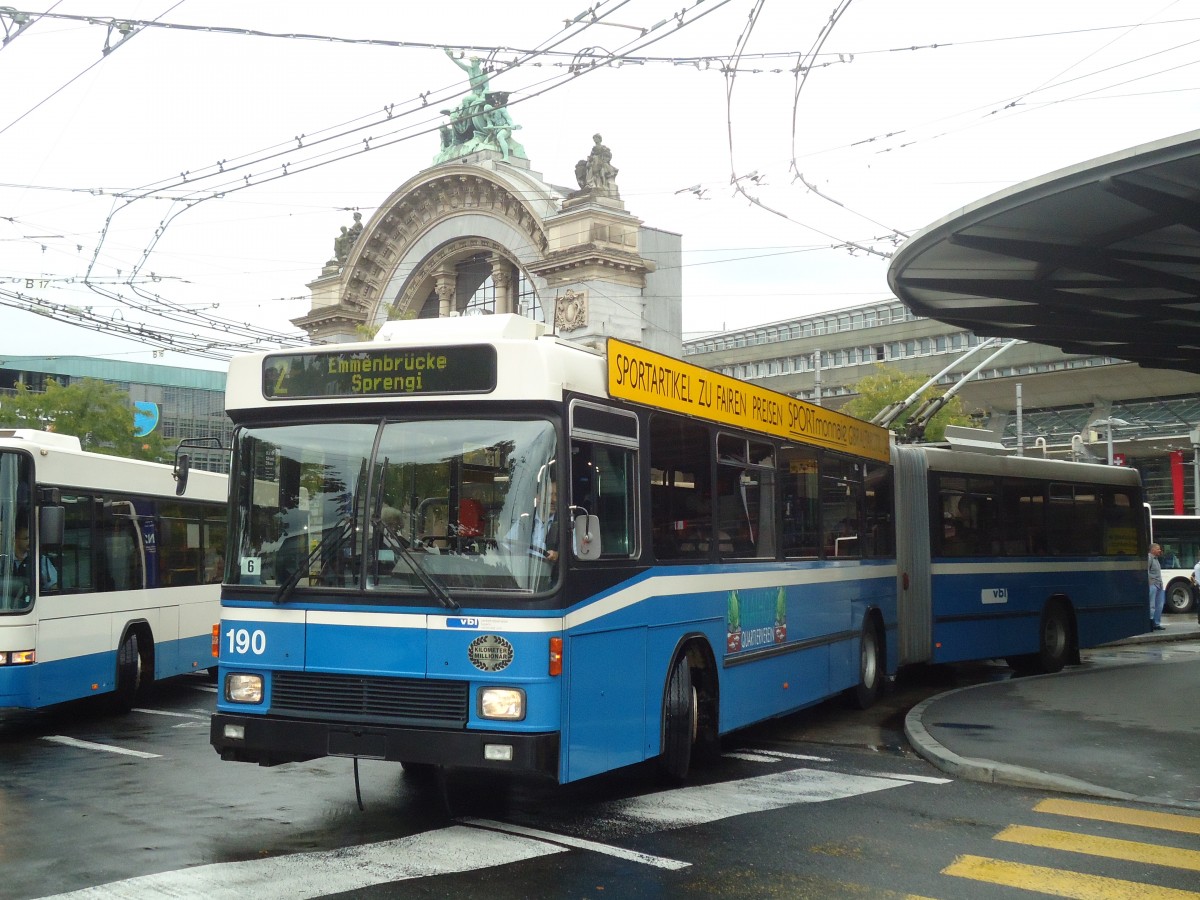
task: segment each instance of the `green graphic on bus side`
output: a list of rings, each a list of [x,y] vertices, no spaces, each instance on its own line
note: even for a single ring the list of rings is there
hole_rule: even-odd
[[[727,600],[727,655],[733,655],[782,644],[787,641],[787,610],[785,589],[781,586],[776,588],[734,590],[729,592]]]

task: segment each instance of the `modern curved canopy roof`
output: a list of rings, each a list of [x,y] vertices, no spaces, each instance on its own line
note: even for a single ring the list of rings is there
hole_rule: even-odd
[[[914,313],[990,336],[1013,337],[1058,348],[1067,353],[1117,357],[1148,367],[1200,373],[1200,131],[1195,131],[1086,162],[1024,183],[984,199],[928,226],[901,246],[888,270],[890,288]]]

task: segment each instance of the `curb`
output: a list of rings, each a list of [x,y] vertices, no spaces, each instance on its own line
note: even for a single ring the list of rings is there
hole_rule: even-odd
[[[905,717],[904,732],[910,744],[919,755],[943,772],[966,780],[1097,797],[1107,799],[1189,809],[1200,810],[1200,801],[1178,800],[1163,797],[1141,796],[1108,788],[1070,777],[1035,769],[984,759],[963,757],[950,750],[932,737],[921,721],[926,708],[941,699],[965,691],[988,686],[988,684],[978,684],[955,689],[925,700],[913,707]]]

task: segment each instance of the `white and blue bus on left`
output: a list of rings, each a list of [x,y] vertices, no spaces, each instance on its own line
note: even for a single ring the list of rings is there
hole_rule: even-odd
[[[171,466],[83,451],[77,437],[32,430],[1,430],[0,435],[0,710],[37,708],[91,696],[110,695],[119,708],[128,709],[151,680],[212,668],[212,631],[219,617],[219,596],[227,522],[227,477],[213,473],[191,471],[186,496],[178,496]]]

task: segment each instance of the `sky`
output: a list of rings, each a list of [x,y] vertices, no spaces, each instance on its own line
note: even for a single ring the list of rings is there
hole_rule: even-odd
[[[0,6],[0,357],[72,355],[222,369],[234,343],[251,350],[304,339],[289,320],[309,312],[307,283],[318,277],[341,227],[359,210],[365,221],[400,184],[430,165],[440,146],[436,127],[466,89],[465,75],[445,56],[444,47],[492,62],[492,89],[510,92],[510,111],[533,168],[549,183],[574,188],[574,168],[600,132],[612,155],[625,208],[648,226],[682,234],[684,338],[888,299],[887,265],[898,243],[940,218],[993,193],[1067,166],[1192,130],[1200,94],[1200,1],[1018,0],[989,5],[951,0],[544,0],[522,5],[461,0],[453,5],[312,0],[11,0],[32,22],[22,29]]]

